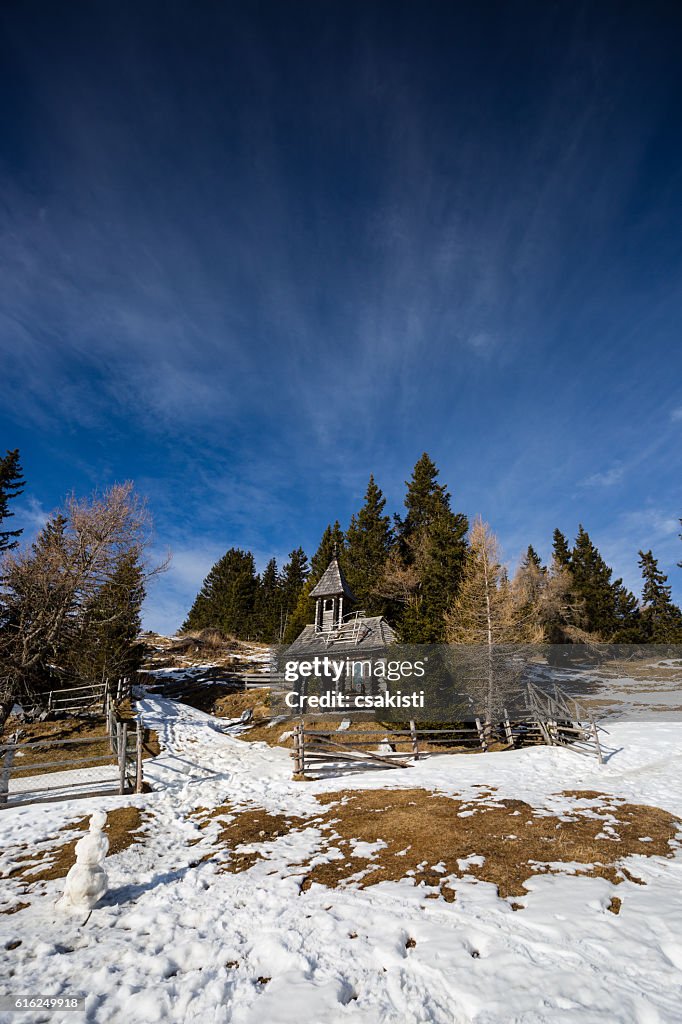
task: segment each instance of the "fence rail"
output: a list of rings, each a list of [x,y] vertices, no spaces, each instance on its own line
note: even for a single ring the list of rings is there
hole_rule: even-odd
[[[485,753],[496,743],[508,748],[540,744],[564,747],[580,754],[596,755],[599,763],[603,763],[603,753],[599,737],[599,732],[605,732],[586,709],[554,687],[554,692],[548,695],[529,683],[526,694],[526,706],[522,715],[512,719],[506,709],[500,722],[492,722],[482,717],[451,727],[418,729],[414,721],[409,721],[409,728],[357,729],[332,730],[307,727],[302,721],[294,728],[294,774],[301,776],[324,765],[362,763],[388,768],[408,767],[423,756],[433,753],[427,746],[438,746],[438,754],[453,753],[465,748],[479,748]],[[396,749],[400,744],[408,749]]]
[[[0,807],[11,805],[10,779],[29,777],[27,781],[35,780],[35,785],[17,792],[18,802],[24,803],[45,798],[45,794],[56,788],[49,785],[50,776],[61,769],[65,771],[112,766],[112,778],[108,780],[92,779],[93,786],[97,788],[113,781],[119,793],[141,792],[143,787],[143,727],[140,720],[123,717],[113,701],[109,699],[106,717],[106,733],[77,739],[47,739],[21,743],[17,742],[0,745]],[[98,750],[84,756],[70,756],[59,759],[23,764],[16,759],[28,751],[45,750],[58,752],[63,749],[83,747],[97,745]]]
[[[119,701],[130,698],[135,678],[130,676],[112,680],[105,680],[101,682],[84,684],[72,687],[58,687],[45,692],[40,700],[21,705],[25,714],[34,715],[44,712],[51,714],[92,714],[96,715],[106,713],[107,699]]]

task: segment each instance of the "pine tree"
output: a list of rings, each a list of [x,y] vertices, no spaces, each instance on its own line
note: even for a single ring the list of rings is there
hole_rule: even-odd
[[[612,571],[592,542],[586,530],[580,525],[574,548],[571,554],[570,567],[574,588],[578,597],[584,604],[584,627],[586,631],[603,641],[608,642],[613,636],[619,624],[616,605],[617,597],[617,589],[621,584],[620,580],[615,584],[611,582]]]
[[[144,649],[139,640],[141,625],[141,610],[145,595],[144,571],[140,563],[137,551],[124,551],[114,566],[111,575],[86,604],[78,635],[64,653],[64,663],[80,678],[93,681],[108,679],[112,681],[132,674],[141,667]]]
[[[642,593],[641,627],[643,642],[658,643],[682,643],[682,611],[673,603],[667,575],[660,570],[651,550],[644,552],[639,550],[639,564],[644,582]]]
[[[526,569],[533,567],[540,571],[545,572],[541,559],[531,544],[529,545],[525,555],[521,562],[521,567]]]
[[[224,634],[247,639],[255,634],[254,612],[257,588],[257,581],[253,554],[232,547],[213,567],[206,578],[182,628],[186,631],[212,628],[220,630]]]
[[[310,576],[316,583],[320,579],[333,557],[337,556],[345,571],[345,537],[337,519],[333,525],[328,525],[323,534],[317,550],[311,559]]]
[[[282,599],[281,584],[276,559],[272,558],[259,578],[254,609],[255,638],[267,642],[271,642],[277,639],[279,634]]]
[[[554,530],[553,539],[553,557],[558,567],[567,568],[570,566],[571,554],[569,546],[566,538],[558,528]]]
[[[6,452],[6,457],[0,458],[0,528],[4,522],[15,514],[9,510],[9,501],[23,493],[24,480],[19,460],[19,449]],[[21,530],[8,531],[0,529],[0,553],[15,548],[18,543],[17,538],[22,534]]]
[[[442,641],[445,632],[444,614],[456,595],[465,560],[468,523],[466,516],[452,511],[449,494],[445,486],[437,483],[438,469],[425,452],[415,465],[405,499],[406,514],[403,519],[396,517],[397,545],[400,560],[405,568],[414,570],[418,583],[403,610],[398,623],[400,636],[403,642],[423,643]]]
[[[358,514],[353,516],[346,534],[344,565],[348,580],[360,607],[370,616],[384,613],[386,602],[377,591],[392,544],[392,534],[390,517],[384,513],[386,501],[371,474],[366,492],[364,503]]]

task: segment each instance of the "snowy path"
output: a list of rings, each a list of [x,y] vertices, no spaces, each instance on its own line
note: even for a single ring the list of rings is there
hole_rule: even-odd
[[[524,911],[514,912],[489,884],[459,880],[454,904],[428,899],[408,881],[381,884],[364,890],[313,888],[301,895],[295,867],[315,850],[315,828],[287,834],[268,845],[268,856],[242,874],[218,873],[215,862],[199,863],[201,847],[190,844],[205,835],[188,815],[198,807],[257,805],[272,812],[313,813],[316,793],[344,789],[420,786],[473,798],[481,784],[497,788],[498,794],[561,810],[566,804],[561,789],[598,789],[682,814],[682,725],[614,725],[609,741],[615,752],[604,767],[561,749],[536,748],[512,753],[431,758],[405,771],[375,772],[304,784],[292,782],[289,752],[225,736],[212,716],[160,699],[144,701],[145,723],[158,730],[165,753],[144,767],[154,793],[2,811],[3,870],[18,845],[44,839],[94,806],[138,805],[152,816],[147,841],[108,859],[110,891],[84,927],[57,914],[52,905],[63,882],[49,882],[24,911],[0,917],[0,942],[22,944],[4,955],[2,992],[87,993],[87,1019],[104,1024],[195,1020],[241,1024],[403,1024],[410,1022],[495,1024],[549,1022],[656,1024],[682,1021],[682,859],[632,858],[632,870],[648,884],[622,883],[617,890],[624,903],[618,917],[605,909],[615,889],[604,879],[551,875],[533,878]],[[78,1019],[72,1014],[52,1014],[49,1021]]]

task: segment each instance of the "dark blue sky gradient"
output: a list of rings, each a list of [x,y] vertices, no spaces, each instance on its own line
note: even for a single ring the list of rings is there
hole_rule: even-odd
[[[179,624],[207,568],[231,544],[253,548],[260,563],[301,543],[311,552],[329,519],[348,523],[372,471],[397,511],[411,467],[424,449],[437,461],[458,510],[483,515],[495,529],[512,564],[530,541],[546,556],[555,525],[573,537],[581,520],[627,584],[637,588],[636,548],[653,546],[682,600],[678,517],[682,514],[682,131],[682,11],[676,4],[291,2],[283,3],[36,3],[13,0],[0,8],[0,99],[3,124],[0,166],[0,448],[20,446],[29,485],[18,513],[30,532],[65,495],[131,477],[151,500],[159,548],[175,550],[174,567],[151,594],[146,622],[168,630]]]

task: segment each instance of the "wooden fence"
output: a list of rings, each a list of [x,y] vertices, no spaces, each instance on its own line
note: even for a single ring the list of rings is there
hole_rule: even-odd
[[[385,768],[403,768],[429,754],[443,754],[478,748],[485,753],[494,745],[510,748],[540,744],[561,746],[578,753],[594,755],[603,764],[603,753],[598,733],[607,731],[596,723],[588,711],[554,687],[553,693],[546,693],[529,683],[525,697],[525,710],[513,718],[504,710],[502,720],[496,723],[480,717],[453,727],[418,729],[414,721],[409,721],[409,728],[347,729],[334,731],[307,727],[302,721],[294,728],[294,774],[302,776],[325,765],[341,765],[364,764]]]
[[[92,779],[94,790],[113,780],[119,793],[141,792],[143,785],[142,757],[143,751],[143,727],[139,720],[122,717],[111,701],[107,708],[106,734],[76,739],[57,740],[48,738],[26,743],[0,744],[0,807],[11,803],[10,778],[27,778],[31,785],[17,794],[21,802],[45,799],[50,790],[54,791],[55,787],[49,785],[50,777],[54,772],[111,766],[115,769],[110,780]],[[21,759],[26,753],[42,750],[50,751],[55,748],[57,752],[53,760],[21,764]],[[67,754],[73,747],[73,754],[59,758],[59,753]],[[88,753],[86,748],[96,746],[98,750]],[[62,798],[69,799],[68,787],[64,787],[67,791]],[[90,780],[86,779],[82,783],[87,785]]]
[[[73,687],[58,687],[46,692],[40,702],[23,706],[24,713],[35,715],[45,711],[49,714],[84,715],[97,715],[106,714],[106,707],[109,700],[121,701],[130,698],[134,681],[134,677],[123,677],[116,680],[85,684]]]

